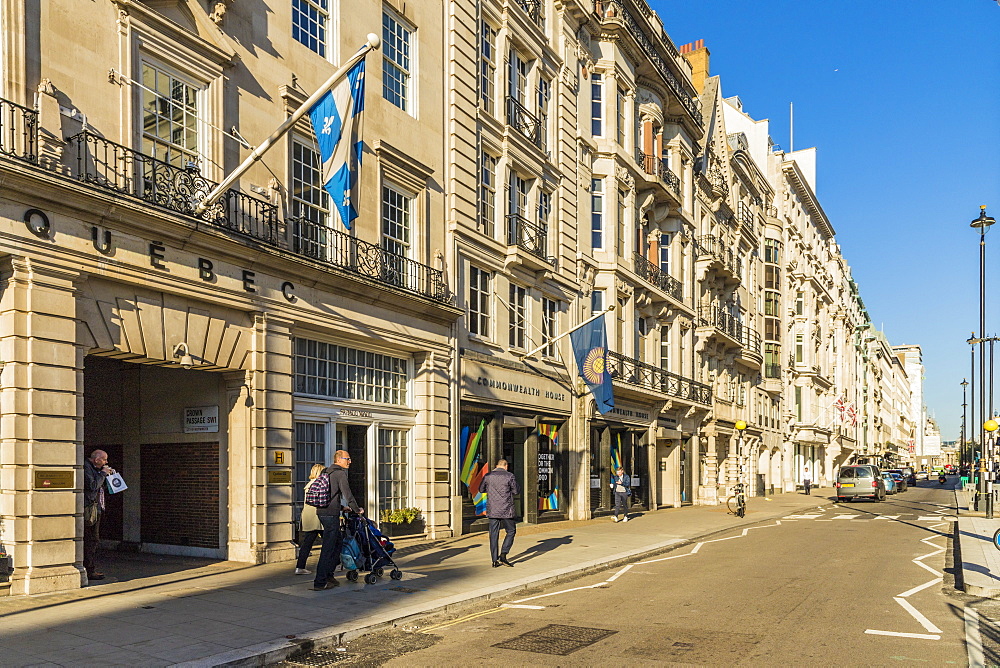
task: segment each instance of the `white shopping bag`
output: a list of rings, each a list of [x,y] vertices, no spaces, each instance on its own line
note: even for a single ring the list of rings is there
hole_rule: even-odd
[[[121,474],[116,472],[116,473],[109,475],[105,480],[108,493],[114,494],[126,490],[127,486]]]

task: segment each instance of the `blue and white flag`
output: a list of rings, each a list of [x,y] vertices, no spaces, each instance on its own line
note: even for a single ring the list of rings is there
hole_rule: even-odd
[[[365,81],[365,61],[361,60],[349,70],[346,77],[339,82],[316,103],[309,113],[320,151],[323,185],[331,197],[342,222],[347,229],[351,229],[353,220],[358,217],[357,206],[363,144],[361,136]]]
[[[596,401],[598,413],[603,414],[611,410],[614,406],[612,378],[607,366],[607,339],[605,317],[602,316],[570,333],[570,337],[580,375],[590,389]]]

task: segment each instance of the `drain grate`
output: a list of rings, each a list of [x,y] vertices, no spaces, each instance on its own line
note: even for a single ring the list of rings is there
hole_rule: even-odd
[[[604,629],[552,624],[493,645],[500,648],[527,652],[565,656],[588,646],[592,645],[609,636],[614,635],[617,631]]]
[[[304,656],[288,660],[282,665],[289,666],[324,667],[334,665],[350,657],[346,652],[339,652],[335,650],[327,650],[323,651],[314,651]]]
[[[410,594],[414,593],[418,593],[421,589],[416,589],[400,586],[396,586],[387,588],[392,591],[395,591]]]

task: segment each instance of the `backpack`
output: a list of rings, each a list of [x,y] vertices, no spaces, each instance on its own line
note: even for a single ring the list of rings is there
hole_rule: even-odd
[[[323,508],[329,506],[331,499],[331,488],[329,475],[325,472],[312,481],[305,493],[305,504],[316,507]]]
[[[360,569],[362,565],[361,550],[356,540],[353,536],[344,540],[340,557],[343,566],[345,570],[351,570],[355,571]]]

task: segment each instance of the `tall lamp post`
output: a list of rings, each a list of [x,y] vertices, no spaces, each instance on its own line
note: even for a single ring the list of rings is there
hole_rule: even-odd
[[[994,445],[995,433],[1000,426],[996,420],[990,419],[983,424],[983,428],[988,434],[988,441],[984,441],[984,449],[980,467],[981,481],[981,487],[985,487],[985,511],[987,519],[993,519],[993,499],[992,480],[988,480],[992,475],[992,454]],[[986,460],[985,469],[983,464]]]
[[[739,435],[738,447],[739,477],[739,482],[744,483],[744,433],[747,427],[747,423],[742,420],[737,420],[734,425]],[[744,487],[744,494],[749,495],[749,487],[748,484]]]
[[[966,442],[966,409],[967,405],[966,400],[966,390],[969,383],[964,377],[961,384],[963,388],[963,409],[961,429],[961,463],[964,467],[967,463],[971,467],[973,460],[968,450],[968,446]]]
[[[979,412],[980,416],[985,416],[985,358],[981,340],[985,335],[985,320],[986,314],[985,291],[985,235],[988,228],[995,223],[994,219],[986,215],[986,206],[982,205],[980,209],[980,216],[972,221],[969,226],[980,229],[980,251],[979,255],[980,265],[980,313],[979,328],[980,342],[978,340],[980,369],[979,377],[980,387],[979,397],[980,401]],[[984,449],[980,465],[980,478],[978,486],[978,491],[985,496],[988,490],[984,466],[986,457],[985,428],[985,423],[980,423],[984,426],[980,429],[979,436]],[[986,496],[987,518],[992,518],[992,500],[990,496]]]

